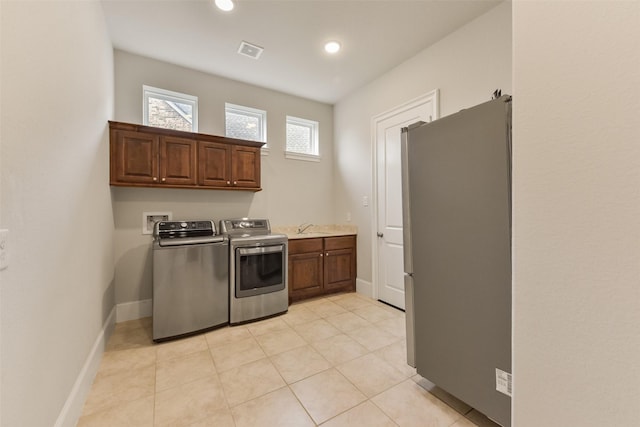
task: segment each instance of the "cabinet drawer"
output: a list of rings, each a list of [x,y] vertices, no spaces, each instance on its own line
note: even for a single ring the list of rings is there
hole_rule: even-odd
[[[325,245],[324,247],[325,251],[340,249],[351,248],[355,247],[355,236],[342,236],[338,237],[329,237],[325,238]]]
[[[311,239],[292,239],[288,241],[288,250],[290,254],[304,253],[313,252],[323,252],[323,238],[313,238]]]

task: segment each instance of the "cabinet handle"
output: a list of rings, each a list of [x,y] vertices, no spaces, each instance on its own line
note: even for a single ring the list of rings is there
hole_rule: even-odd
[[[234,181],[234,185],[237,185],[237,181]]]
[[[153,177],[153,180],[154,182],[157,181],[157,177]]]
[[[326,254],[327,258],[329,256],[329,252],[327,252]]]
[[[227,185],[230,185],[230,181],[227,181]]]
[[[321,254],[319,254],[320,257],[324,257],[323,256],[322,252]]]
[[[166,181],[166,178],[162,178],[161,181],[164,182]]]

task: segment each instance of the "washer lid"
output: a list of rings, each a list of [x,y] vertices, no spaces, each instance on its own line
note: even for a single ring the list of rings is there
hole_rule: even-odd
[[[181,221],[161,221],[156,223],[154,227],[154,237],[161,238],[159,239],[187,238],[203,236],[216,236],[216,230],[214,221],[208,220],[183,220]]]

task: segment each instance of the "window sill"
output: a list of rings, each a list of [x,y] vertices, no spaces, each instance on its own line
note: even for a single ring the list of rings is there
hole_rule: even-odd
[[[321,158],[319,155],[314,155],[301,153],[291,152],[285,151],[285,158],[289,159],[306,161],[315,162],[320,162]]]

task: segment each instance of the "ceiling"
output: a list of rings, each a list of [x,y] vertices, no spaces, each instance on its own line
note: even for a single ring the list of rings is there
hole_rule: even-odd
[[[260,0],[235,0],[236,8],[230,12],[219,11],[210,0],[102,0],[111,40],[115,48],[220,76],[322,102],[333,104],[346,95],[368,83],[498,4],[501,0],[288,0],[282,1]],[[265,48],[258,60],[236,53],[242,40]],[[323,51],[324,42],[332,39],[340,41],[344,49],[332,56]]]

